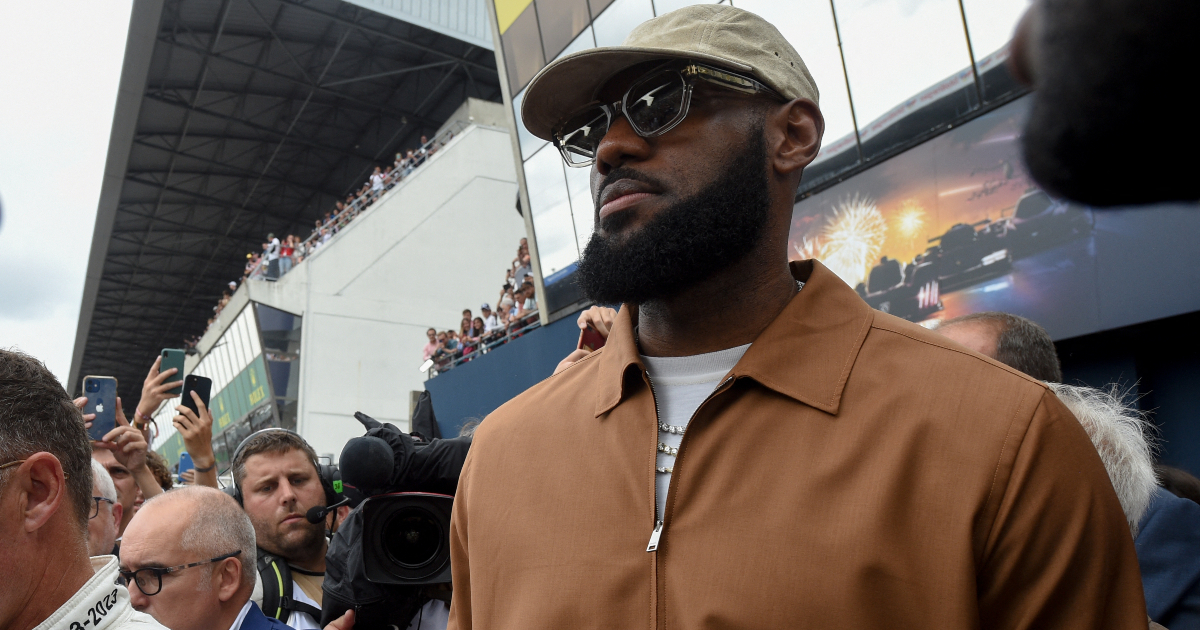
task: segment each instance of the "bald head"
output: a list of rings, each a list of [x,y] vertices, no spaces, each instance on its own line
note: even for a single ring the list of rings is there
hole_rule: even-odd
[[[215,489],[202,486],[188,486],[161,494],[146,502],[127,526],[123,539],[120,559],[123,570],[132,571],[152,567],[177,567],[198,562],[196,567],[184,568],[161,582],[161,592],[154,593],[157,582],[147,587],[151,594],[142,591],[140,586],[130,586],[131,602],[136,609],[147,613],[172,630],[204,630],[229,627],[252,594],[255,582],[256,550],[254,530],[247,516],[232,498]]]
[[[248,517],[233,498],[218,490],[204,486],[187,486],[164,493],[153,498],[142,507],[141,512],[151,509],[152,520],[165,528],[173,521],[179,525],[179,546],[183,549],[201,556],[213,557],[241,549],[242,553],[238,556],[243,568],[243,582],[252,588],[255,581],[255,539],[253,527]]]

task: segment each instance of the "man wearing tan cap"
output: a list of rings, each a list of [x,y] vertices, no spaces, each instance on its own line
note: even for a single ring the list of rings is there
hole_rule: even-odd
[[[510,401],[481,423],[461,475],[451,529],[454,588],[451,628],[1145,628],[1147,623],[1134,546],[1118,499],[1084,430],[1043,384],[912,324],[872,309],[819,261],[787,262],[786,247],[795,193],[805,166],[818,154],[823,127],[816,86],[797,53],[775,28],[751,13],[725,6],[700,4],[639,25],[622,46],[581,51],[550,64],[528,86],[521,114],[531,133],[554,142],[570,166],[590,166],[597,227],[579,263],[579,285],[598,303],[622,303],[606,345]]]

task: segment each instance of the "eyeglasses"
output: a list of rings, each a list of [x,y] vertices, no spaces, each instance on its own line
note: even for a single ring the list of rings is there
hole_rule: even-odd
[[[591,104],[568,117],[565,122],[552,131],[554,142],[568,166],[583,167],[594,163],[598,145],[618,116],[624,114],[635,133],[644,138],[653,138],[667,133],[686,118],[696,80],[701,80],[728,89],[748,94],[766,93],[778,99],[783,99],[774,90],[751,78],[702,64],[671,62],[652,71],[634,83],[624,94],[621,100],[610,104]]]
[[[115,501],[104,497],[97,496],[93,496],[93,506],[89,515],[89,520],[96,518],[99,513],[99,507],[101,502],[106,502],[111,505],[115,505]]]
[[[233,552],[203,561],[171,567],[162,568],[158,567],[148,567],[134,571],[118,570],[119,575],[129,584],[136,584],[139,590],[146,596],[152,596],[158,594],[162,587],[162,575],[177,572],[190,568],[217,562],[239,555],[242,551],[238,550]]]

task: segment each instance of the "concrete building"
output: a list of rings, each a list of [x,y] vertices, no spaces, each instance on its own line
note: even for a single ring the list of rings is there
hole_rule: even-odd
[[[482,302],[493,302],[526,227],[514,207],[517,187],[502,105],[471,99],[442,128],[455,134],[440,150],[278,281],[245,281],[198,345],[199,355],[190,359],[186,370],[213,378],[214,439],[219,461],[226,462],[244,435],[268,425],[295,428],[319,453],[337,456],[346,440],[363,432],[352,416],[356,410],[407,429],[409,420],[411,392],[422,390],[426,373],[419,371],[427,328],[457,329],[464,307],[477,313]],[[157,422],[164,430],[153,446],[173,461],[183,445],[171,427],[169,410]],[[260,386],[274,393],[263,398]]]

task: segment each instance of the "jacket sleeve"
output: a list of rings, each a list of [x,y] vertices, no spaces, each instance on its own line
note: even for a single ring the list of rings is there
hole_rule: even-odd
[[[1028,395],[1034,414],[1013,420],[1000,457],[991,496],[999,501],[990,524],[979,524],[988,530],[977,577],[982,629],[1067,629],[1147,628],[1148,622],[1132,535],[1104,466],[1082,426],[1050,391],[1042,389],[1040,397]]]
[[[463,465],[453,506],[450,527],[450,546],[453,593],[447,630],[470,630],[473,626],[471,580],[468,547],[468,511],[470,495],[472,453],[469,452]]]

